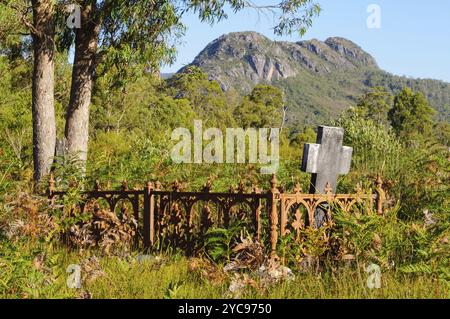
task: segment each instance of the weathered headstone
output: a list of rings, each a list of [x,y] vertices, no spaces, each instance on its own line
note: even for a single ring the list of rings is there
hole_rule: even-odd
[[[310,191],[310,193],[324,193],[328,182],[333,192],[336,192],[336,187],[338,175],[347,175],[350,169],[353,148],[349,147],[343,146],[344,129],[335,127],[319,126],[317,137],[317,144],[305,144],[301,171],[312,173]]]
[[[334,194],[336,190],[337,179],[339,175],[343,175],[349,173],[353,148],[349,147],[343,146],[343,141],[344,131],[342,128],[323,126],[319,126],[318,131],[316,144],[305,144],[301,169],[305,172],[312,173],[310,188],[310,193],[320,194],[324,194],[328,183],[331,190]],[[317,209],[315,213],[316,226],[320,227],[325,220],[325,212],[321,209]]]

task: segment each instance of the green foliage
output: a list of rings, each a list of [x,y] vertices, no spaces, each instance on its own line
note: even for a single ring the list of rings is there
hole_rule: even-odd
[[[66,286],[66,274],[64,266],[66,264],[67,253],[63,250],[56,250],[47,244],[46,247],[40,243],[32,245],[24,241],[12,244],[0,236],[0,244],[2,248],[0,252],[0,298],[18,299],[31,298],[74,298],[74,291],[70,291]]]
[[[23,53],[26,53],[30,51],[30,43],[31,37],[22,36],[26,33],[26,28],[20,19],[17,18],[17,11],[12,7],[13,3],[16,6],[20,5],[23,6],[25,1],[23,0],[5,0],[0,2],[0,56],[6,55],[5,56],[12,60],[21,59]]]
[[[249,95],[244,98],[242,102],[234,111],[234,115],[238,124],[245,128],[280,127],[282,126],[283,104],[283,94],[281,90],[272,86],[262,85],[257,85]]]
[[[450,255],[446,239],[449,233],[448,223],[430,225],[413,222],[405,222],[397,217],[398,207],[386,212],[385,216],[379,216],[375,214],[351,215],[338,211],[335,215],[336,226],[333,235],[340,244],[340,249],[344,249],[344,253],[354,253],[358,261],[369,261],[377,263],[385,269],[397,268],[400,273],[419,274],[433,276],[441,281],[447,288],[450,283],[449,271],[450,267]],[[447,218],[449,214],[445,214],[441,217]]]
[[[164,295],[164,299],[176,299],[179,297],[177,297],[179,293],[181,285],[184,283],[182,282],[170,282],[168,286]]]
[[[21,180],[28,180],[30,172],[28,168],[31,162],[31,155],[32,149],[31,142],[32,138],[31,121],[31,87],[28,79],[31,71],[30,65],[23,59],[11,60],[6,57],[0,55],[0,154],[0,200],[8,190],[14,187],[14,181]]]
[[[435,137],[438,142],[439,143],[445,146],[450,147],[450,123],[446,122],[440,122],[435,125],[433,129]]]
[[[243,230],[244,221],[235,223],[226,229],[224,228],[212,228],[206,233],[206,237],[203,250],[207,256],[216,262],[230,262],[233,248],[243,231],[245,233],[245,227]]]
[[[228,104],[227,98],[220,86],[216,81],[210,81],[207,74],[197,67],[188,67],[181,73],[175,75],[168,80],[168,92],[175,100],[188,100],[198,117],[203,120],[206,127],[217,127],[222,128],[231,127],[234,122]]]
[[[432,118],[433,112],[421,93],[413,93],[410,89],[406,88],[396,95],[388,113],[389,125],[381,121],[377,124],[378,115],[368,113],[370,103],[377,105],[384,105],[384,115],[388,105],[386,92],[378,89],[362,98],[357,107],[342,115],[336,124],[343,127],[345,131],[345,143],[354,148],[353,159],[353,173],[341,179],[341,185],[350,185],[355,183],[360,175],[373,176],[377,174],[383,176],[388,193],[394,201],[399,201],[401,208],[400,216],[404,218],[420,218],[424,209],[431,209],[437,212],[445,210],[448,194],[448,187],[445,181],[449,179],[448,170],[448,151],[446,147],[448,136],[445,123],[434,123]],[[379,100],[374,103],[374,97]]]
[[[347,116],[343,116],[337,121],[336,125],[341,127],[345,130],[344,140],[344,144],[354,148],[352,160],[353,169],[358,175],[371,174],[379,174],[389,178],[395,176],[401,168],[401,164],[404,148],[393,131],[382,124],[376,124],[373,120],[364,118],[356,113],[352,112]]]
[[[412,79],[408,77],[394,76],[386,72],[380,70],[367,72],[365,75],[364,85],[366,85],[370,88],[380,86],[389,90],[392,94],[396,95],[403,91],[405,87],[408,88],[415,92],[421,92],[432,106],[438,112],[436,118],[441,121],[448,121],[450,114],[449,102],[447,100],[448,96],[447,91],[450,87],[449,84],[441,81],[429,79]]]
[[[425,97],[420,93],[415,93],[408,88],[405,88],[395,97],[393,106],[389,113],[389,119],[393,128],[399,136],[406,138],[411,138],[412,133],[416,137],[418,136],[429,135],[431,131],[433,122],[433,117],[435,114],[434,110],[429,106]]]
[[[332,236],[333,244],[338,250],[341,258],[347,255],[353,256],[357,262],[361,262],[368,261],[377,263],[385,267],[389,267],[390,258],[399,258],[399,255],[391,254],[391,250],[393,247],[383,247],[383,240],[392,230],[401,231],[401,227],[399,227],[399,222],[394,218],[390,218],[390,214],[395,214],[390,211],[384,216],[379,216],[369,208],[364,212],[351,212],[350,214],[341,210],[337,209],[333,215],[333,220],[335,224]],[[383,248],[387,250],[382,252]],[[395,224],[387,224],[392,222]]]
[[[1,298],[80,298],[90,294],[94,298],[131,298],[227,298],[229,279],[216,283],[205,280],[199,280],[198,274],[191,271],[189,260],[183,258],[179,260],[164,258],[162,262],[155,260],[143,263],[136,262],[135,258],[122,259],[117,257],[100,259],[100,266],[105,275],[92,280],[82,280],[82,289],[69,289],[66,285],[67,274],[66,267],[70,264],[79,264],[85,256],[69,253],[60,248],[48,251],[44,266],[51,271],[36,270],[33,261],[39,253],[23,246],[14,250],[7,246],[0,254],[0,294]],[[366,290],[366,274],[363,270],[357,271],[346,268],[338,272],[325,272],[318,276],[313,273],[298,274],[295,280],[274,286],[267,292],[252,290],[245,294],[244,298],[277,298],[287,299],[305,298],[310,299],[325,298],[448,298],[448,288],[444,283],[437,281],[433,274],[420,275],[420,273],[398,274],[387,270],[382,273],[382,289]],[[23,257],[19,260],[16,255]]]
[[[393,101],[393,96],[383,87],[375,87],[372,91],[366,94],[361,98],[359,100],[357,106],[357,111],[361,113],[359,114],[366,119],[371,119],[377,124],[389,125],[388,118],[388,113],[391,108]]]
[[[296,145],[300,145],[304,143],[315,143],[317,138],[316,137],[316,133],[311,127],[307,127],[300,133],[297,132],[293,130],[291,133],[290,139],[291,143]]]
[[[314,73],[301,69],[297,76],[273,81],[271,84],[283,90],[286,100],[286,105],[289,109],[289,125],[295,128],[328,123],[336,118],[351,106],[356,106],[365,96],[367,106],[387,105],[390,99],[389,95],[398,95],[406,86],[415,92],[421,92],[426,98],[436,112],[435,120],[446,122],[450,120],[449,97],[450,84],[438,80],[412,79],[393,75],[382,70],[368,70],[364,67],[357,70],[348,71],[340,70],[324,75]],[[384,121],[385,111],[379,112],[374,108],[374,115]],[[391,102],[389,108],[393,107]]]
[[[102,75],[109,70],[114,70],[116,76],[110,79],[109,85],[115,88],[122,88],[148,70],[158,71],[161,64],[169,63],[173,60],[175,52],[175,41],[184,33],[184,27],[181,22],[178,10],[173,1],[163,0],[156,1],[152,0],[134,1],[97,1],[91,16],[94,21],[100,21],[100,32],[98,61],[100,61],[98,73]],[[57,22],[57,44],[60,51],[68,50],[75,40],[75,30],[65,27],[66,18],[64,10],[57,7],[55,14],[55,18]]]

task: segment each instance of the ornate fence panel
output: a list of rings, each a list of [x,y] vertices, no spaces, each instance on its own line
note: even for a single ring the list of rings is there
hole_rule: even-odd
[[[354,194],[333,194],[328,184],[323,194],[303,194],[300,185],[295,186],[294,193],[284,193],[280,194],[280,211],[281,215],[280,228],[280,232],[281,236],[285,236],[288,232],[292,231],[296,233],[308,226],[312,226],[316,225],[316,214],[317,210],[325,211],[327,220],[332,220],[332,209],[337,207],[350,214],[355,205],[365,204],[366,207],[371,208],[375,202],[376,213],[383,215],[383,202],[385,199],[385,194],[382,188],[382,181],[379,176],[376,181],[375,192],[364,193],[358,184]]]
[[[213,226],[225,228],[229,226],[232,219],[247,220],[251,226],[254,236],[259,240],[261,236],[261,214],[264,208],[264,199],[266,206],[270,195],[259,192],[256,187],[252,193],[245,193],[242,186],[237,192],[231,191],[227,193],[211,193],[211,184],[207,183],[201,192],[184,192],[180,190],[178,183],[174,183],[173,189],[169,191],[160,190],[159,186],[148,183],[144,197],[144,244],[147,248],[152,246],[159,240],[160,244],[172,244],[183,248],[190,252],[194,250],[195,239],[202,241],[207,231]]]
[[[276,250],[279,235],[284,236],[291,230],[297,232],[304,227],[315,224],[315,212],[318,208],[326,210],[327,216],[330,220],[334,204],[349,213],[353,206],[367,201],[371,206],[375,201],[377,214],[382,214],[383,203],[385,196],[382,186],[381,178],[377,177],[375,193],[364,194],[358,186],[354,194],[332,194],[329,188],[325,189],[325,194],[304,194],[298,184],[292,193],[287,193],[280,189],[275,174],[270,181],[271,186],[268,191],[264,192],[257,187],[253,187],[251,192],[244,192],[244,186],[242,182],[237,189],[230,188],[229,193],[217,193],[211,192],[211,180],[207,182],[201,192],[182,192],[180,183],[174,182],[171,190],[162,190],[160,182],[152,183],[148,182],[143,189],[128,189],[127,183],[123,182],[120,190],[100,190],[100,185],[97,181],[93,190],[84,192],[84,200],[81,206],[82,211],[88,201],[101,199],[107,201],[110,211],[116,211],[119,203],[129,202],[132,208],[133,214],[137,221],[142,223],[143,243],[145,248],[153,248],[157,243],[165,245],[169,244],[181,247],[189,253],[195,252],[195,240],[202,242],[207,231],[213,226],[227,228],[233,220],[247,221],[256,239],[261,241],[261,235],[264,230],[261,225],[261,219],[265,216],[269,222],[269,228],[265,230],[269,233],[270,241],[271,257],[276,257]],[[53,175],[49,182],[48,194],[53,204],[55,198],[67,194],[63,191],[56,191]]]
[[[128,185],[127,182],[122,182],[121,189],[119,190],[104,190],[100,189],[100,185],[97,180],[95,184],[93,190],[84,192],[83,193],[84,198],[80,208],[82,211],[85,209],[86,203],[93,200],[95,201],[101,199],[105,200],[108,204],[108,208],[113,212],[118,208],[119,203],[127,202],[131,204],[134,218],[139,221],[140,201],[140,197],[145,193],[141,190],[134,189],[132,190],[128,189]],[[59,191],[55,190],[55,182],[52,174],[49,181],[48,194],[52,204],[54,204],[55,199],[60,196],[66,195],[66,191]],[[107,187],[110,188],[109,184]]]

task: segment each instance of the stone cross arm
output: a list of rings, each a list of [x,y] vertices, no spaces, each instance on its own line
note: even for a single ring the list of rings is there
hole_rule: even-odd
[[[318,168],[317,168],[319,160],[320,146],[319,144],[306,144],[304,150],[304,154],[306,154],[306,161],[303,162],[302,166],[302,170],[309,173],[318,173]],[[344,175],[348,174],[350,170],[351,162],[349,159],[351,159],[353,149],[350,147],[342,146],[341,156],[339,156],[338,171],[338,175]]]

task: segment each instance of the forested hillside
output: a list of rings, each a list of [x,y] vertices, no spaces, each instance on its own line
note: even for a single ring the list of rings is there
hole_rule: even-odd
[[[375,59],[356,44],[344,38],[330,38],[323,42],[316,40],[308,40],[295,43],[272,41],[264,36],[254,32],[228,33],[213,41],[195,58],[192,64],[201,68],[213,79],[219,82],[224,90],[236,90],[242,93],[247,93],[258,83],[270,84],[280,88],[285,94],[289,124],[293,126],[309,124],[316,124],[336,118],[342,111],[347,109],[356,101],[359,96],[366,93],[376,86],[386,87],[391,93],[396,94],[404,87],[408,87],[425,95],[433,108],[439,111],[436,115],[438,120],[450,121],[450,83],[429,79],[415,79],[393,75],[379,68]]]

